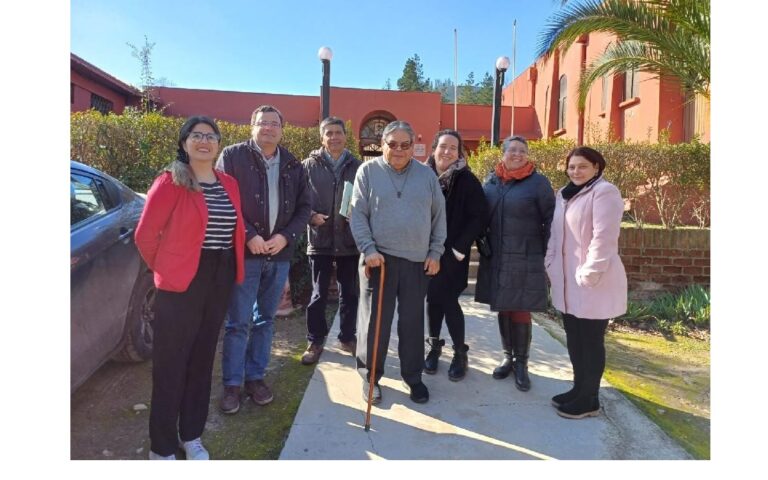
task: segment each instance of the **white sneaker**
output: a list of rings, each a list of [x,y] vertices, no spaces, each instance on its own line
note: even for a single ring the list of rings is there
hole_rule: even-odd
[[[186,442],[181,442],[181,447],[186,451],[186,460],[209,460],[209,453],[202,444],[200,437]]]
[[[154,452],[150,450],[149,453],[149,460],[176,460],[175,454],[172,454],[168,456],[164,456],[157,454]]]

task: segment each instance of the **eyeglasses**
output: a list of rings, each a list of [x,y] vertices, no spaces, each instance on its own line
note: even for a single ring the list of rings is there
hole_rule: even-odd
[[[277,128],[281,127],[281,126],[280,122],[274,121],[258,121],[253,124],[256,126],[263,127],[267,127]]]
[[[390,149],[395,150],[399,149],[404,151],[410,149],[412,145],[412,142],[408,141],[409,142],[404,142],[388,141],[390,142],[385,142],[385,143]]]
[[[217,143],[220,138],[218,134],[212,133],[205,133],[194,131],[190,133],[189,137],[193,142],[198,143],[202,142],[204,138],[208,143]]]

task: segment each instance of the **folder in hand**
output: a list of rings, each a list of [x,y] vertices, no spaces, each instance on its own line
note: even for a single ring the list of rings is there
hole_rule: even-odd
[[[351,200],[353,188],[353,184],[349,181],[345,181],[343,191],[339,214],[349,219],[351,214]]]

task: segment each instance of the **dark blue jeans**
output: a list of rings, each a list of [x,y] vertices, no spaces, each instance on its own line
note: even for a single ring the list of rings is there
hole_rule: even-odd
[[[232,293],[226,318],[222,360],[222,378],[224,386],[240,386],[243,382],[263,379],[270,358],[274,319],[289,272],[290,261],[273,261],[259,257],[245,259],[245,279],[241,285],[235,285]]]
[[[315,343],[322,343],[330,330],[325,317],[328,293],[334,260],[336,264],[336,277],[340,293],[339,304],[340,332],[338,339],[343,342],[350,342],[356,338],[356,322],[359,294],[359,287],[357,266],[358,256],[309,255],[313,285],[313,293],[306,312],[307,334],[308,341]]]

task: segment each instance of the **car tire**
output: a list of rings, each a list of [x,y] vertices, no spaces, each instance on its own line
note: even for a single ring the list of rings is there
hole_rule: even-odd
[[[137,362],[146,360],[152,357],[153,339],[154,302],[156,291],[152,273],[143,268],[141,273],[134,287],[126,319],[126,325],[123,338],[113,358],[117,361],[130,362]]]

